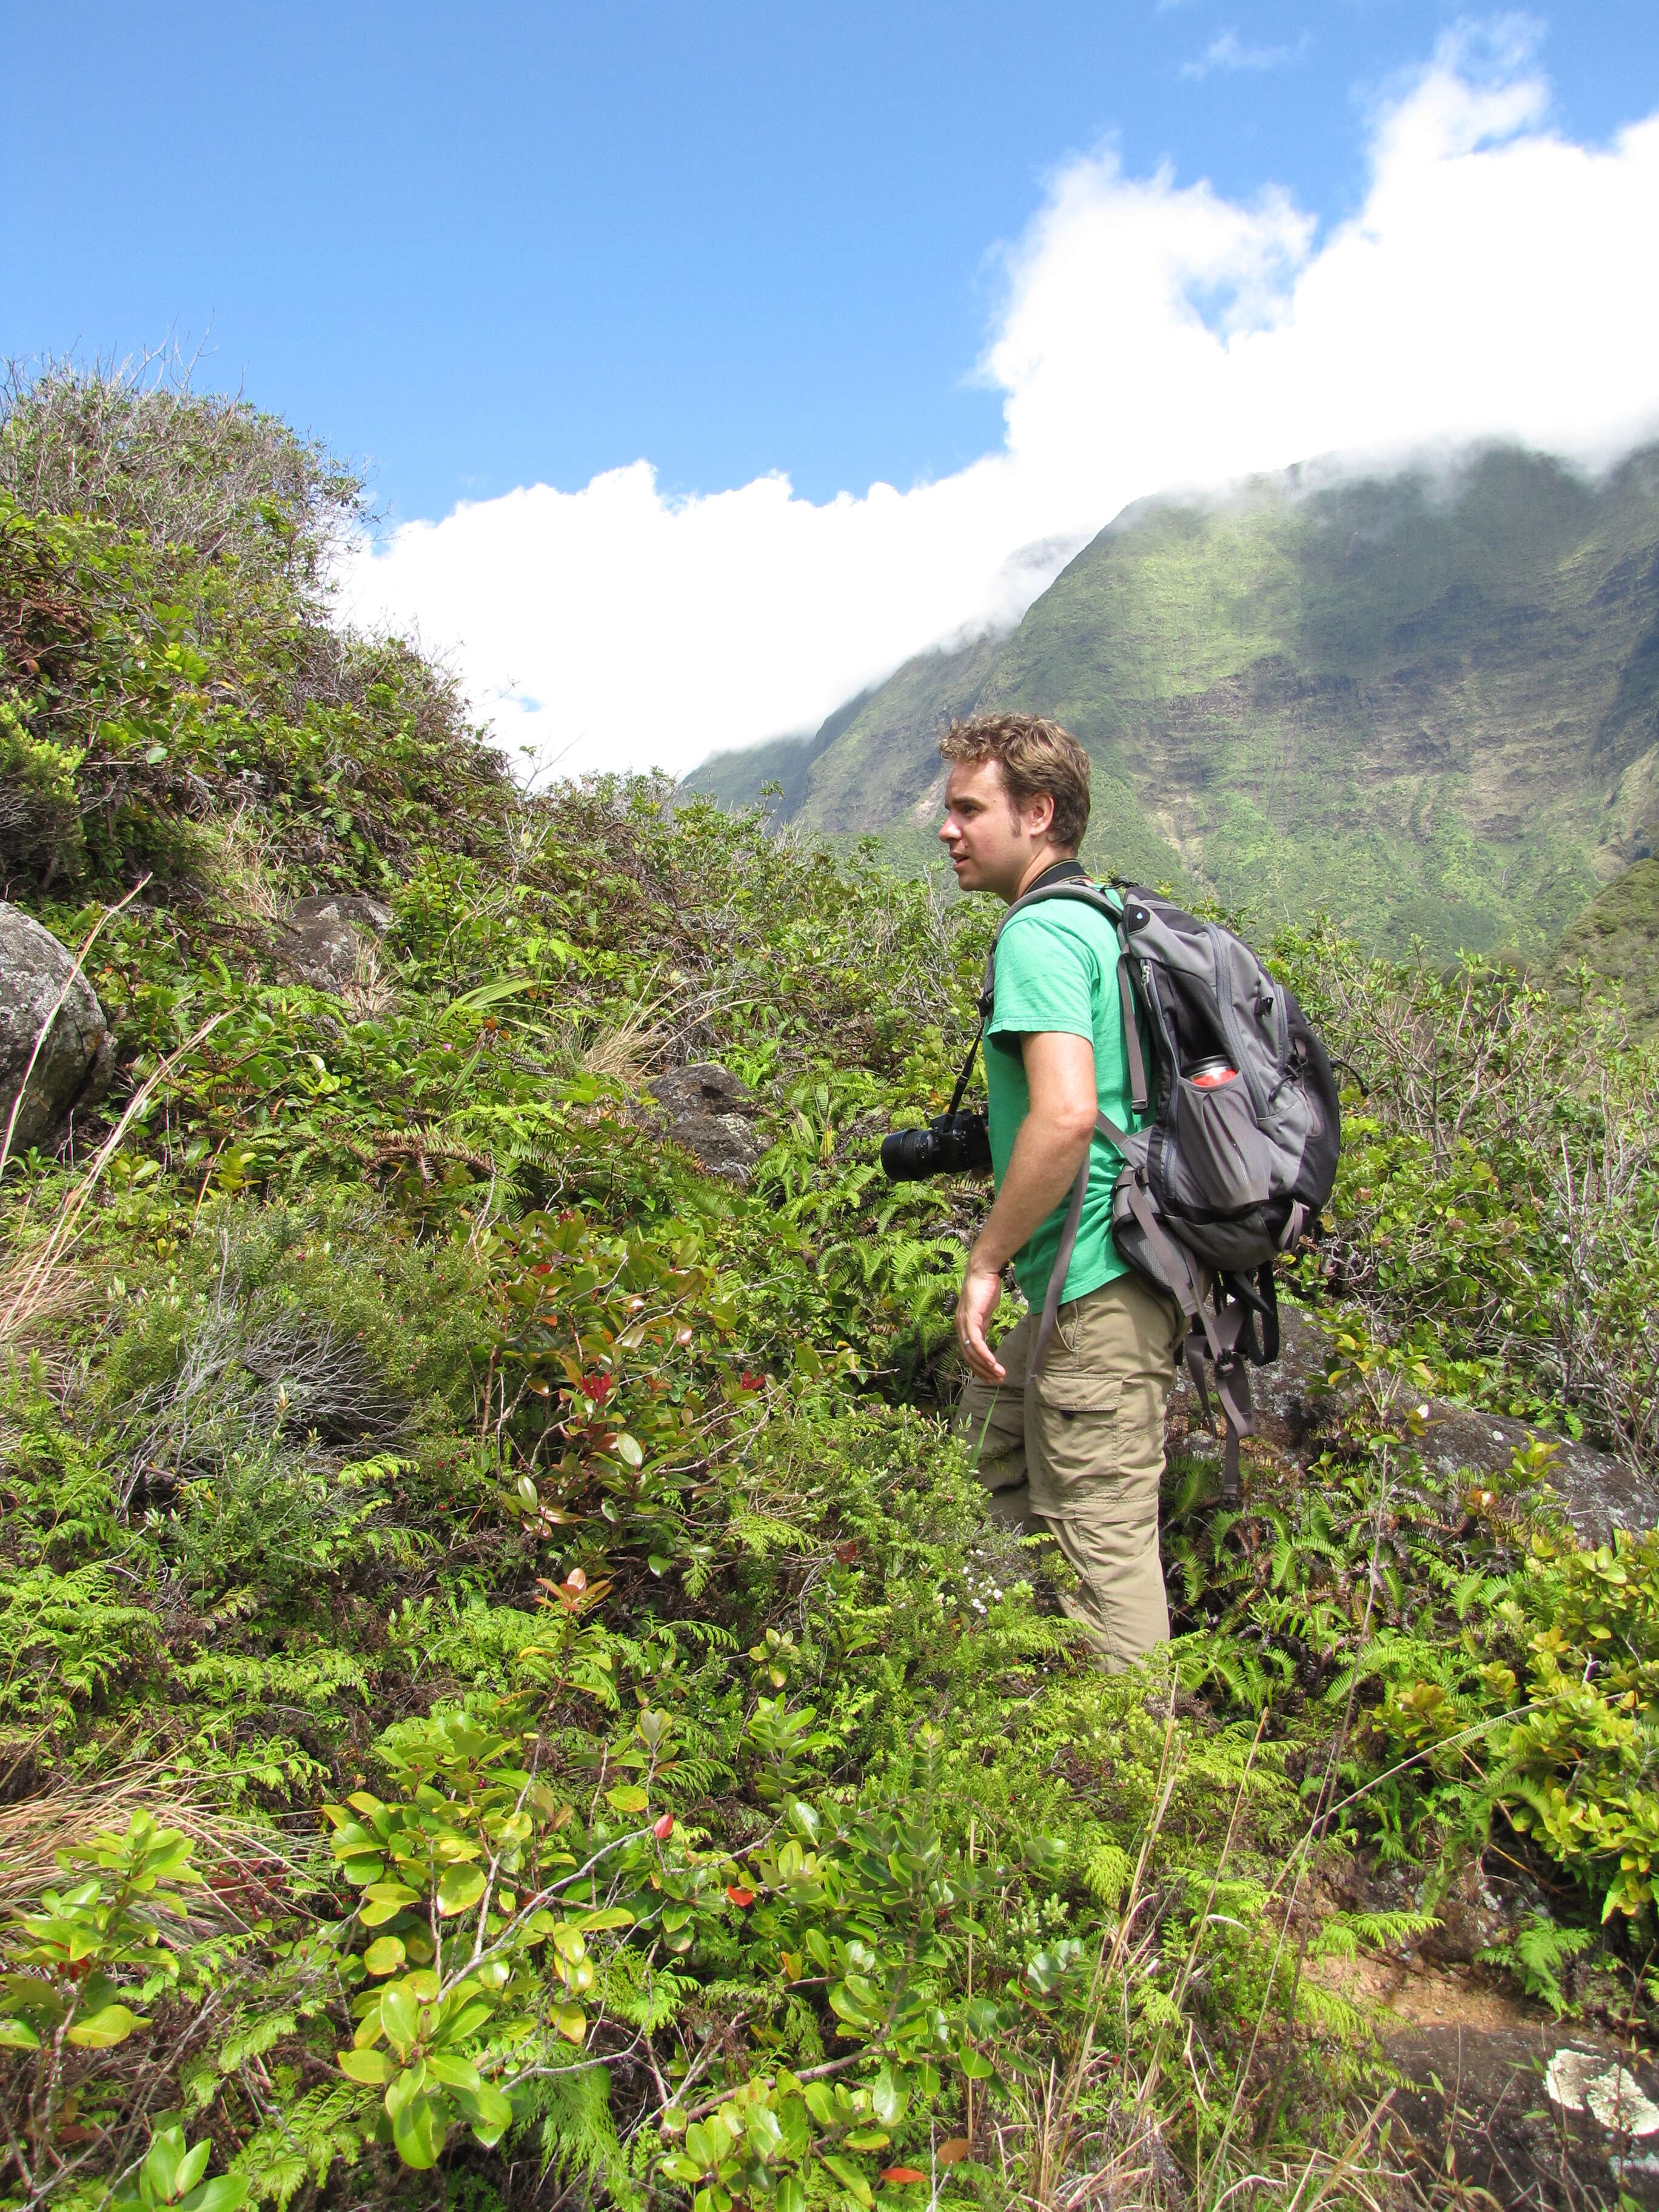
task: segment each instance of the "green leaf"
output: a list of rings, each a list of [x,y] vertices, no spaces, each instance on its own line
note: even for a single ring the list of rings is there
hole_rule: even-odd
[[[507,2097],[492,2083],[483,2081],[477,2090],[462,2099],[468,2120],[474,2132],[487,2147],[497,2140],[512,2121],[513,2108]]]
[[[637,1468],[642,1465],[644,1455],[642,1449],[637,1440],[630,1433],[623,1432],[618,1436],[615,1448],[617,1457],[630,1468]]]
[[[343,1860],[339,1869],[344,1880],[354,1887],[362,1887],[380,1884],[386,1870],[384,1857],[359,1856]]]
[[[586,2029],[586,2016],[580,2006],[572,2004],[558,2008],[553,2014],[553,2023],[558,2033],[579,2046],[583,2043]]]
[[[617,1787],[606,1792],[606,1802],[617,1811],[624,1814],[638,1814],[647,1809],[649,1802],[647,1792],[636,1785],[628,1784]]]
[[[425,2061],[418,2059],[399,2069],[386,2087],[384,2103],[387,2114],[393,2118],[416,2101],[427,2092],[428,2068]]]
[[[872,2109],[878,2121],[889,2127],[896,2125],[902,2118],[908,2104],[908,2094],[895,2084],[889,2069],[884,2065],[870,2086]]]
[[[148,2019],[137,2015],[125,2004],[112,2003],[72,2026],[67,2030],[67,2039],[76,2046],[91,2049],[106,2049],[118,2045],[137,2028],[149,2025]]]
[[[379,1938],[368,1947],[363,1955],[364,1966],[371,1975],[382,1976],[392,1973],[404,1964],[406,1955],[405,1946],[400,1938],[390,1936]]]
[[[380,2001],[380,2016],[385,2032],[392,2041],[401,2049],[407,2050],[417,2040],[419,2015],[417,2000],[405,1982],[389,1985],[381,1991]]]
[[[402,2160],[415,2170],[428,2170],[437,2163],[447,2130],[435,2099],[421,2093],[398,2112],[393,2120],[393,2142]]]
[[[834,2094],[829,2085],[820,2081],[806,2084],[802,2094],[810,2112],[821,2126],[828,2127],[834,2124],[835,2112]]]
[[[249,2192],[250,2182],[247,2177],[240,2174],[226,2174],[211,2179],[199,2185],[182,2199],[180,2212],[235,2212],[244,2203]]]
[[[175,2170],[168,2193],[170,2197],[179,2197],[195,2187],[205,2169],[211,2148],[209,2139],[204,2136],[188,2151]]]
[[[428,2061],[429,2069],[434,2078],[449,2087],[474,2094],[481,2087],[481,2079],[477,2068],[471,2061],[456,2055],[435,2052]]]
[[[611,1907],[574,1916],[574,1924],[580,1931],[590,1932],[624,1928],[634,1925],[635,1916],[624,1907]]]
[[[864,2176],[850,2161],[834,2155],[825,2155],[822,2161],[825,2168],[842,2182],[860,2207],[868,2208],[873,2204],[872,2194]]]
[[[394,1917],[408,1906],[417,1902],[417,1893],[405,1884],[393,1881],[377,1881],[368,1885],[359,1909],[360,1920],[365,1927],[378,1926]]]
[[[447,1869],[441,1877],[438,1887],[438,1903],[441,1914],[447,1916],[459,1912],[476,1904],[483,1894],[487,1886],[487,1875],[483,1869],[471,1865],[456,1865]]]
[[[185,2138],[182,2126],[175,2124],[154,2132],[142,2169],[142,2181],[155,2201],[164,2203],[174,2196],[176,2177],[187,2158]]]
[[[40,2037],[27,2023],[17,2018],[0,2018],[0,2048],[36,2050],[40,2047]]]
[[[386,2053],[379,2049],[367,2047],[338,2051],[337,2055],[337,2062],[341,2071],[349,2078],[367,2086],[382,2086],[388,2081],[392,2070],[392,2063]]]

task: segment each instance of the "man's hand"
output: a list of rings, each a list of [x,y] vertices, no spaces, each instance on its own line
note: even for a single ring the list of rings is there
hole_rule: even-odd
[[[957,1308],[956,1326],[958,1342],[969,1366],[979,1378],[991,1384],[1004,1381],[1006,1370],[990,1351],[985,1333],[1000,1300],[1001,1286],[1000,1270],[981,1261],[976,1252],[971,1255]]]
[[[956,1315],[957,1336],[963,1357],[976,1376],[988,1383],[1001,1383],[1006,1372],[991,1352],[984,1334],[1000,1301],[1001,1269],[1067,1194],[1088,1152],[1097,1109],[1092,1044],[1089,1039],[1062,1032],[1029,1033],[1020,1039],[1030,1106],[1019,1128],[1000,1191],[970,1255]]]

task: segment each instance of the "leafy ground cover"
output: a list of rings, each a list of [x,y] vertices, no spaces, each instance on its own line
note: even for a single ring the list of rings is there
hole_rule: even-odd
[[[1165,1505],[1176,1642],[1142,1674],[1091,1673],[1037,1560],[989,1528],[948,1424],[950,1304],[979,1195],[967,1185],[886,1186],[874,1150],[888,1123],[939,1109],[963,1046],[988,920],[909,881],[636,781],[518,793],[425,663],[329,628],[325,542],[356,495],[329,462],[251,410],[63,377],[14,393],[0,439],[8,896],[87,953],[124,1071],[99,1128],[1,1172],[0,2128],[7,2203],[694,2207],[1366,2203],[1402,2195],[1376,2049],[1320,1963],[1420,1931],[1461,1863],[1490,1844],[1529,1869],[1540,1908],[1511,1932],[1505,1964],[1553,2002],[1644,2019],[1659,1797],[1649,1786],[1659,1626],[1655,1540],[1580,1551],[1540,1492],[1547,1444],[1495,1486],[1430,1478],[1412,1409],[1431,1389],[1577,1428],[1652,1458],[1653,1060],[1602,1006],[1568,1016],[1502,971],[1381,967],[1325,929],[1281,939],[1276,955],[1356,1075],[1332,1236],[1287,1265],[1286,1289],[1325,1309],[1356,1411],[1307,1476],[1257,1454],[1244,1510],[1220,1510],[1202,1453],[1176,1455]],[[746,1188],[708,1177],[652,1115],[653,1073],[714,1056],[753,1088],[766,1151]],[[369,887],[393,915],[370,972],[339,994],[292,981],[276,924],[295,896]],[[1405,1904],[1342,1910],[1337,1875],[1376,1862],[1410,1871]]]

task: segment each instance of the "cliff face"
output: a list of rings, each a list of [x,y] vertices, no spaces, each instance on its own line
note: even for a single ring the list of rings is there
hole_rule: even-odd
[[[1499,448],[1469,456],[1451,473],[1319,484],[1307,471],[1257,483],[1213,507],[1162,498],[1127,509],[1075,558],[1010,636],[919,657],[793,752],[770,748],[785,789],[780,811],[823,831],[876,834],[912,853],[938,801],[937,736],[952,714],[1015,706],[1059,718],[1089,745],[1097,775],[1091,861],[1209,890],[1266,926],[1325,907],[1378,947],[1543,951],[1603,884],[1649,850],[1659,811],[1659,451],[1641,453],[1594,484],[1540,455]],[[747,755],[718,757],[691,780],[696,788],[737,798]]]

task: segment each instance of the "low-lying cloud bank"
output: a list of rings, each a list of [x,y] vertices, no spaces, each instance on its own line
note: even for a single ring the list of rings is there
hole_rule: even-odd
[[[1659,428],[1659,296],[1650,279],[1659,228],[1659,113],[1594,148],[1559,136],[1524,29],[1506,22],[1448,36],[1424,70],[1370,116],[1369,188],[1358,213],[1326,234],[1281,191],[1235,204],[1205,184],[1126,176],[1110,149],[1064,167],[1007,263],[1006,297],[981,370],[1005,392],[1005,447],[954,476],[903,492],[882,483],[820,506],[796,497],[781,473],[713,495],[665,499],[643,459],[567,494],[542,484],[401,528],[345,563],[344,602],[357,620],[417,626],[428,646],[449,649],[504,744],[528,744],[560,770],[657,766],[683,773],[712,750],[811,726],[844,698],[936,639],[1016,619],[1074,550],[1129,501],[1168,486],[1214,487],[1320,453],[1383,463],[1481,438],[1508,437],[1597,466]]]

